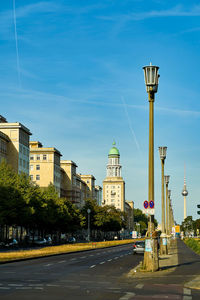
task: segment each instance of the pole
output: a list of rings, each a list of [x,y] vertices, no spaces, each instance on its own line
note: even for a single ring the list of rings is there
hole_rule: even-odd
[[[162,172],[161,170],[162,176],[162,188],[161,192],[162,196],[162,232],[165,233],[166,233],[165,222],[165,207],[164,192],[164,159],[162,159],[161,162],[161,168]]]
[[[166,183],[166,232],[168,236],[169,234],[169,203],[168,188],[168,183]]]
[[[154,201],[154,92],[150,90],[148,93],[149,99],[149,147],[148,176],[148,201]],[[150,246],[150,251],[145,250],[144,257],[144,268],[148,271],[153,271],[151,272],[157,271],[159,267],[158,260],[158,255],[157,240],[155,236],[154,227],[154,215],[150,215],[149,217],[148,230],[146,244],[147,242]]]
[[[149,165],[148,184],[148,201],[154,201],[154,95],[153,91],[148,93],[149,97]],[[151,223],[149,227],[150,235],[152,238],[152,233],[154,230],[154,215],[150,215],[150,223]]]
[[[87,209],[88,217],[88,242],[90,242],[90,216],[91,210],[89,209]]]
[[[90,242],[90,213],[88,213],[88,242]]]

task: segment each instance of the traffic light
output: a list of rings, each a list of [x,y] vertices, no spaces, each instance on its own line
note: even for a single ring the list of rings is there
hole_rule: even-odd
[[[197,208],[200,208],[200,204],[199,205],[198,203]],[[197,211],[197,214],[200,214],[200,211]]]

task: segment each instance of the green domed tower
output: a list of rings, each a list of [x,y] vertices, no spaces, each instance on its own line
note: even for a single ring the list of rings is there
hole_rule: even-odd
[[[125,209],[125,183],[122,177],[121,176],[121,168],[122,168],[120,164],[120,153],[117,147],[115,142],[113,142],[112,147],[109,152],[108,156],[107,173],[105,180],[103,182],[103,201],[104,205],[113,205],[122,211],[126,210]]]

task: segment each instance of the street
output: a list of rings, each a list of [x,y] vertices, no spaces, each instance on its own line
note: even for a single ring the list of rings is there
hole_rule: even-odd
[[[182,299],[186,300],[195,299],[200,299],[200,291],[185,287],[186,282],[192,280],[195,276],[200,275],[200,257],[190,250],[182,241],[178,240],[178,264],[175,271],[171,273],[165,273],[161,276],[158,272],[143,278],[127,278],[125,275],[139,263],[143,256],[132,254],[132,244],[102,249],[98,249],[77,253],[49,257],[18,262],[9,263],[1,265],[0,280],[0,299],[61,299],[78,300],[76,299],[103,300],[155,299]]]

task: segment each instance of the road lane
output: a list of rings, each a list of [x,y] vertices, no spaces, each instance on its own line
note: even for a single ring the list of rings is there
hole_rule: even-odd
[[[25,261],[17,262],[1,265],[0,280],[0,299],[2,295],[6,299],[26,299],[26,295],[30,299],[46,295],[50,299],[58,299],[56,294],[60,294],[61,300],[64,295],[70,291],[75,294],[69,297],[76,297],[77,290],[81,290],[82,296],[86,293],[88,300],[88,294],[90,290],[94,291],[99,290],[100,294],[105,287],[109,290],[109,294],[118,291],[118,287],[115,287],[119,276],[126,272],[135,266],[143,258],[140,256],[132,256],[132,246],[131,244],[103,249],[96,249],[89,251],[68,254]],[[36,297],[35,293],[39,293]]]

